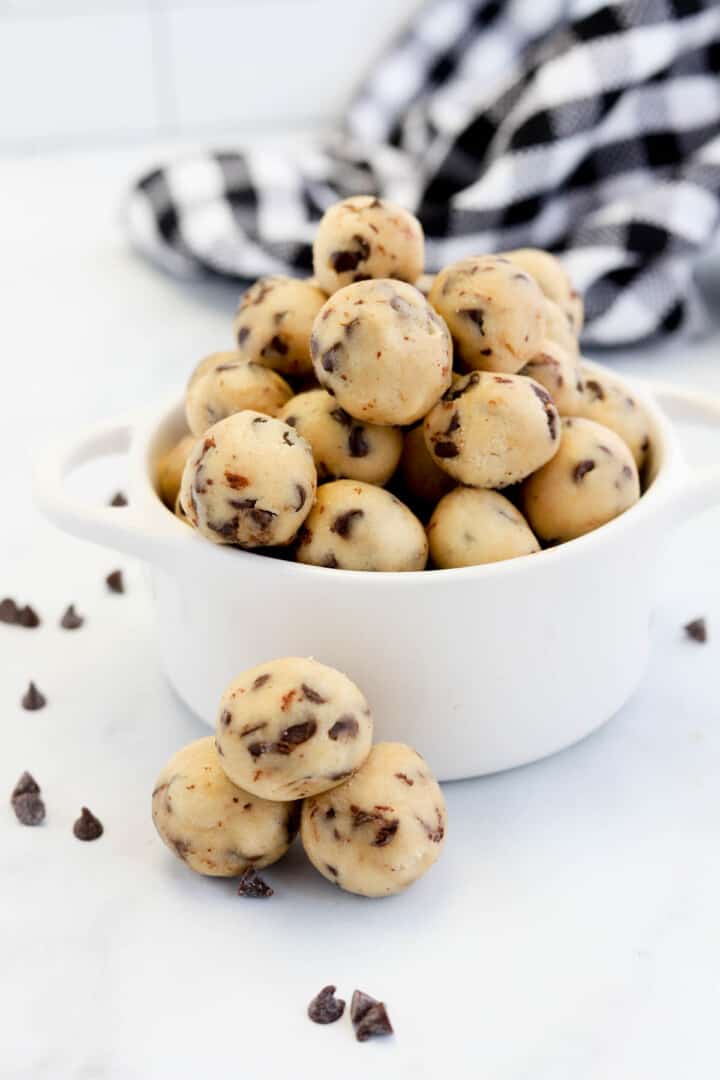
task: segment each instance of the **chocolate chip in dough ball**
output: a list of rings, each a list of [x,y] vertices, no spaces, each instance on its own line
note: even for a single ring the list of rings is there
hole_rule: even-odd
[[[594,365],[581,363],[579,368],[583,386],[583,391],[571,415],[593,420],[611,429],[623,439],[630,449],[639,471],[644,467],[650,448],[650,421],[644,409],[622,381]]]
[[[317,378],[348,413],[357,419],[381,425],[403,425],[413,423],[427,413],[451,382],[452,346],[447,327],[418,290],[406,283],[388,280],[361,281],[340,290],[329,299],[316,319],[311,339],[311,350]]]
[[[342,480],[322,485],[318,490],[316,501],[299,536],[296,557],[299,562],[336,569],[387,572],[423,570],[426,564],[428,551],[426,534],[421,523],[403,503],[385,489],[361,482]]]
[[[157,778],[152,798],[152,815],[155,826],[163,842],[194,871],[210,876],[229,877],[240,875],[249,867],[262,868],[279,860],[286,852],[297,832],[300,804],[272,802],[258,797],[232,783],[223,770],[213,737],[209,736],[191,743],[173,756]]]
[[[184,467],[190,452],[196,441],[193,435],[187,434],[165,452],[157,461],[156,474],[156,484],[158,493],[166,506],[173,509],[179,492]]]
[[[352,779],[328,792],[304,801],[301,823],[301,839],[308,857],[319,872],[331,882],[350,892],[369,897],[385,896],[401,892],[424,874],[441,854],[447,826],[447,814],[443,795],[423,758],[406,744],[385,742],[374,746],[365,762]]]
[[[420,503],[426,507],[433,506],[455,486],[455,481],[441,468],[435,462],[427,447],[422,424],[406,432],[399,469],[403,488],[411,499]]]
[[[182,508],[192,525],[211,541],[223,544],[235,544],[247,548],[266,547],[291,543],[310,510],[315,496],[316,472],[310,446],[289,426],[281,421],[250,410],[231,415],[212,427],[196,443],[185,466],[180,495]]]
[[[544,297],[534,279],[505,259],[493,255],[465,259],[449,266],[436,275],[429,296],[429,302],[445,321],[452,335],[458,359],[467,369],[514,373],[524,366],[539,350],[545,335]]]
[[[219,365],[231,364],[245,359],[241,353],[237,350],[227,350],[211,353],[200,360],[193,370],[188,380],[187,388],[192,387],[195,381],[205,375]]]
[[[579,336],[583,323],[584,312],[582,298],[574,287],[568,274],[559,258],[549,252],[535,248],[524,248],[503,252],[502,256],[532,276],[546,297],[559,306],[565,315],[575,336]]]
[[[427,446],[436,463],[460,483],[483,488],[503,488],[525,478],[546,463],[557,452],[560,436],[559,415],[547,391],[533,380],[521,375],[502,375],[475,371],[457,380],[426,418],[424,428]]]
[[[582,399],[583,385],[576,352],[571,352],[552,340],[546,339],[537,355],[521,370],[520,374],[532,378],[548,391],[560,415],[576,415]]]
[[[248,408],[274,417],[293,395],[292,389],[282,377],[273,371],[256,363],[240,359],[219,364],[193,380],[186,392],[185,409],[187,422],[193,435],[198,436],[219,421],[237,412]]]
[[[492,563],[534,553],[540,550],[540,546],[523,516],[510,501],[498,492],[468,487],[458,487],[443,498],[436,507],[428,526],[431,560],[437,568],[444,569]]]
[[[289,376],[303,376],[312,372],[312,366],[309,350],[309,342],[313,321],[327,298],[325,293],[311,282],[282,276],[262,277],[242,295],[234,321],[234,330],[239,350],[244,358]]]
[[[346,478],[382,485],[386,483],[395,471],[402,449],[402,433],[396,428],[364,423],[353,418],[339,405],[336,399],[321,388],[297,395],[286,404],[279,414],[280,419],[294,428],[312,447],[319,480]]]
[[[348,779],[364,762],[370,750],[373,726],[369,706],[360,689],[344,674],[313,659],[285,658],[261,664],[243,673],[229,685],[222,697],[217,724],[217,741],[223,768],[232,781],[263,798],[273,800],[292,800],[325,791]]]
[[[329,294],[356,281],[372,278],[393,278],[413,283],[422,272],[424,263],[424,239],[422,227],[415,216],[397,204],[374,196],[354,196],[331,206],[320,221],[313,246],[313,271],[322,289]]]
[[[640,494],[638,472],[632,455],[626,444],[615,432],[593,421],[581,418],[564,418],[562,422],[562,436],[559,449],[554,458],[527,480],[523,486],[522,501],[526,516],[534,532],[547,543],[563,542],[581,536],[612,520],[638,501]]]

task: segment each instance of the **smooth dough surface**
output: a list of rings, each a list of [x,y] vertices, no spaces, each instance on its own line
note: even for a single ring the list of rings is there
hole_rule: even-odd
[[[538,352],[545,334],[545,299],[534,279],[507,260],[496,256],[483,256],[464,259],[445,268],[436,275],[429,294],[429,302],[446,322],[453,338],[459,366],[471,369],[513,373],[518,371]]]
[[[424,428],[428,449],[438,465],[461,483],[482,488],[502,488],[523,479],[545,464],[556,452],[560,439],[559,415],[547,391],[533,380],[521,375],[503,375],[475,371],[457,380],[426,418]]]
[[[535,380],[548,391],[560,415],[576,415],[582,399],[583,385],[576,352],[569,350],[547,338],[534,358],[519,373]]]
[[[424,874],[437,860],[442,850],[447,827],[447,811],[442,793],[423,758],[408,745],[397,743],[379,743],[373,747],[365,763],[352,779],[329,792],[305,801],[302,814],[301,839],[308,857],[322,875],[345,890],[368,897],[381,897],[401,892]]]
[[[250,410],[231,415],[212,427],[196,443],[185,465],[180,496],[182,507],[191,524],[210,540],[250,548],[288,544],[292,541],[311,508],[316,491],[316,472],[310,446],[290,427],[281,421]]]
[[[611,429],[623,439],[630,449],[639,470],[643,467],[650,449],[650,420],[643,408],[621,380],[593,365],[581,363],[579,367],[583,386],[583,391],[571,415],[593,420]]]
[[[431,559],[435,566],[442,569],[493,563],[537,552],[541,547],[523,516],[509,500],[498,492],[468,487],[458,487],[443,498],[436,507],[428,526]]]
[[[222,767],[233,782],[263,798],[271,800],[292,800],[325,791],[348,779],[364,762],[370,750],[373,726],[369,706],[362,692],[346,675],[313,659],[301,658],[284,658],[261,664],[243,673],[229,685],[222,697],[217,724],[217,742]]]
[[[559,258],[549,252],[535,248],[524,248],[503,252],[503,256],[528,273],[534,278],[544,294],[561,308],[568,318],[576,337],[580,333],[583,323],[583,301]]]
[[[321,287],[329,294],[353,282],[370,278],[393,278],[412,283],[422,274],[424,263],[424,237],[422,227],[416,217],[398,204],[373,196],[360,195],[346,199],[329,207],[319,223],[313,247],[314,274]]]
[[[311,445],[320,481],[339,478],[348,478],[384,485],[396,469],[402,450],[402,433],[396,428],[361,422],[349,415],[327,391],[318,389],[296,395],[284,406],[279,415],[280,419],[291,426]]]
[[[283,276],[268,276],[260,279],[242,295],[234,320],[234,330],[238,347],[243,357],[284,374],[301,376],[310,374],[312,370],[309,348],[309,341],[314,318],[327,299],[326,294],[312,282]]]
[[[202,358],[196,365],[190,375],[187,385],[188,389],[192,386],[195,381],[214,369],[217,365],[230,364],[245,359],[241,353],[237,350],[225,350],[212,353]]]
[[[554,342],[579,359],[579,343],[566,314],[562,310],[554,301],[546,297],[544,306],[545,320],[545,338]]]
[[[174,508],[180,488],[183,470],[188,456],[196,440],[192,434],[186,434],[157,460],[156,481],[158,493],[165,504],[170,508]]]
[[[402,282],[383,279],[359,282],[339,290],[327,302],[316,319],[311,339],[311,351],[317,378],[345,410],[357,419],[383,425],[408,425],[424,416],[451,383],[452,345],[446,325],[414,286]]]
[[[400,471],[403,487],[410,498],[426,506],[433,506],[456,485],[454,479],[436,464],[427,447],[422,424],[406,432],[400,464]]]
[[[274,863],[284,855],[298,831],[300,803],[279,803],[261,799],[233,784],[222,769],[213,736],[208,736],[186,746],[173,756],[157,778],[152,798],[153,822],[163,842],[194,871],[211,876],[228,877],[239,875],[249,867],[260,868]]]
[[[259,364],[241,359],[236,359],[217,364],[192,380],[186,391],[185,408],[187,423],[195,437],[203,434],[207,429],[228,416],[245,409],[252,409],[267,415],[275,416],[293,395],[293,390],[283,378],[275,372]]]
[[[428,550],[427,538],[422,524],[408,508],[386,489],[356,481],[341,480],[321,485],[318,490],[316,501],[299,536],[296,558],[299,562],[337,569],[386,572],[422,570],[426,565]]]
[[[593,421],[582,418],[564,418],[562,422],[562,436],[559,449],[554,458],[525,482],[522,493],[523,506],[530,525],[536,534],[547,543],[567,541],[592,531],[616,517],[638,501],[640,494],[638,472],[629,448],[615,432]]]

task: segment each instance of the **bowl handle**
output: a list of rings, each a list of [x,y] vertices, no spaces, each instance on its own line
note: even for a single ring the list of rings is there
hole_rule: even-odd
[[[703,392],[651,380],[647,385],[653,395],[663,407],[677,419],[698,420],[703,421],[716,428],[720,435],[720,397]],[[716,464],[702,468],[689,470],[683,489],[672,497],[673,512],[680,510],[692,515],[708,509],[720,502],[720,465]]]
[[[47,447],[36,461],[33,472],[33,490],[35,502],[43,513],[57,526],[70,534],[147,559],[162,551],[167,554],[168,539],[176,530],[159,527],[157,522],[151,527],[132,503],[126,507],[95,506],[75,498],[65,490],[65,479],[79,466],[105,456],[128,453],[138,416],[131,415],[100,423],[68,438],[61,439]],[[168,515],[169,526],[177,523]]]

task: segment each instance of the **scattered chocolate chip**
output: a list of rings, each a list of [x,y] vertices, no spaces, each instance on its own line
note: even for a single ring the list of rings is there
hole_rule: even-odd
[[[186,861],[187,855],[190,850],[190,846],[188,842],[179,838],[171,841],[176,853],[181,860]]]
[[[286,417],[284,422],[291,427],[295,427],[297,423],[297,417],[293,416],[288,416],[290,417]]]
[[[362,810],[355,805],[350,805],[350,811],[353,820],[352,822],[353,828],[358,828],[366,824],[377,821],[379,816],[374,813]]]
[[[336,867],[326,862],[326,868],[334,877],[338,877],[338,871]]]
[[[384,824],[379,828],[373,841],[371,846],[381,847],[386,845],[393,839],[399,828],[399,821],[395,819]]]
[[[39,691],[34,682],[31,681],[26,692],[20,701],[23,708],[29,711],[36,711],[41,709],[47,704],[47,700],[43,694]]]
[[[344,330],[345,336],[350,337],[353,335],[361,323],[359,318],[356,317],[351,319],[348,323],[344,325]]]
[[[260,424],[264,424],[268,422],[268,418],[264,416],[257,416],[252,420],[252,424],[255,425]]]
[[[267,727],[267,721],[262,721],[243,728],[239,733],[240,737],[245,737]],[[221,719],[224,719],[225,713]],[[224,722],[229,723],[229,720]]]
[[[316,732],[317,728],[317,724],[315,720],[311,719],[294,725],[293,725],[281,732],[278,742],[278,749],[280,745],[290,748],[286,752],[290,752],[291,749],[309,740]]]
[[[299,511],[304,505],[306,501],[307,495],[306,491],[303,485],[296,483],[295,488],[297,495],[297,503],[295,507],[295,510]]]
[[[242,874],[239,879],[237,893],[241,896],[249,898],[268,898],[274,894],[273,888],[258,875],[257,871],[253,868],[249,866]]]
[[[73,826],[73,833],[77,839],[84,841],[92,841],[102,836],[104,830],[101,823],[87,807],[82,807],[80,816],[75,822]]]
[[[442,401],[454,401],[472,389],[480,380],[480,372],[474,371],[467,377],[462,386],[450,387],[443,396]]]
[[[543,405],[546,416],[550,436],[553,441],[557,438],[557,424],[558,414],[551,397],[545,388],[533,382],[531,384],[533,392]]]
[[[460,451],[454,442],[450,441],[441,441],[435,443],[433,449],[436,456],[443,459],[458,457]]]
[[[324,1025],[336,1022],[343,1015],[345,1008],[345,1001],[334,997],[336,988],[333,984],[323,988],[310,1003],[308,1007],[308,1016],[313,1022]]]
[[[449,435],[460,429],[461,425],[459,414],[455,411],[452,416],[448,425],[444,433],[445,435]]]
[[[276,747],[275,743],[267,741],[250,744],[247,748],[248,751],[253,758],[257,758],[266,753],[273,752]]]
[[[250,333],[250,329],[247,327],[240,327],[237,331],[236,339],[238,345],[242,345],[246,340]]]
[[[337,422],[343,426],[350,427],[352,426],[353,422],[352,418],[345,410],[338,406],[331,411],[330,416]]]
[[[337,720],[328,731],[328,736],[331,740],[336,741],[341,738],[354,738],[358,735],[359,727],[358,722],[354,716],[350,715],[344,715]]]
[[[128,504],[128,500],[126,496],[122,491],[117,491],[114,495],[108,504],[112,507],[126,507]]]
[[[105,580],[108,588],[112,593],[123,594],[125,591],[123,575],[121,570],[115,570],[108,575]]]
[[[496,383],[512,385],[513,381],[512,379],[497,375],[493,377]]]
[[[356,234],[352,238],[357,247],[357,250],[346,250],[336,251],[331,254],[329,261],[332,268],[338,273],[342,273],[355,270],[360,263],[366,261],[370,254],[371,250],[370,244],[361,236]]]
[[[605,393],[603,387],[597,380],[591,379],[585,379],[585,388],[590,392],[592,401],[605,399]]]
[[[0,622],[10,625],[15,625],[18,621],[18,616],[19,610],[14,600],[10,598],[5,598],[0,603]]]
[[[316,704],[322,704],[326,703],[328,699],[322,696],[318,691],[304,683],[301,686],[303,698],[311,701]]]
[[[623,465],[622,470],[622,475],[624,479],[628,480],[632,478],[633,474],[632,468],[628,465]]]
[[[383,1036],[393,1034],[393,1030],[385,1005],[363,992],[355,990],[351,1002],[351,1019],[357,1040],[362,1042],[373,1036]]]
[[[74,630],[83,626],[84,618],[77,613],[73,604],[70,604],[64,613],[60,621],[60,626],[65,629]]]
[[[257,690],[263,686],[269,681],[271,677],[270,673],[264,673],[258,676],[257,676],[252,685],[251,690]]]
[[[364,517],[364,511],[359,509],[352,509],[338,515],[333,522],[330,531],[345,539],[349,537],[353,527],[355,520]]]
[[[329,775],[329,779],[333,781],[340,781],[345,779],[353,775],[353,770],[344,770]]]
[[[342,347],[340,343],[337,343],[330,347],[322,356],[321,363],[324,370],[329,373],[334,371],[342,352]]]
[[[224,478],[227,485],[234,490],[242,490],[250,484],[250,480],[246,477],[242,475],[225,469],[224,474]]]
[[[12,800],[12,806],[18,821],[22,824],[28,826],[38,826],[44,821],[46,814],[45,805],[37,791],[29,791],[16,796]]]
[[[297,445],[296,442],[288,431],[283,431],[283,441],[286,445],[291,447]]]
[[[29,772],[24,771],[18,780],[11,794],[11,803],[21,795],[32,794],[39,794],[41,789],[35,780]]]
[[[339,569],[339,564],[333,553],[328,553],[325,558],[322,565],[326,568]]]
[[[280,335],[274,335],[261,350],[260,355],[264,357],[271,355],[287,356],[289,349],[287,344]]]
[[[250,518],[257,524],[260,529],[265,530],[269,527],[274,518],[277,517],[277,513],[271,511],[260,509],[254,509],[250,511]]]
[[[596,463],[591,459],[584,459],[575,466],[572,473],[574,482],[579,483],[584,477],[588,473],[595,469]]]
[[[480,334],[484,336],[484,314],[482,310],[476,309],[466,309],[459,312],[462,314],[476,325]]]
[[[228,709],[224,709],[221,714],[220,719],[220,723],[224,726],[229,726],[232,721],[232,713]]]
[[[685,634],[692,640],[699,643],[706,643],[708,639],[707,625],[704,616],[693,620],[684,626]]]
[[[16,621],[18,625],[28,628],[35,628],[39,626],[41,621],[39,617],[32,607],[27,605],[18,609]]]
[[[404,773],[396,773],[395,776],[409,786],[413,786],[415,782]]]
[[[357,425],[352,427],[348,439],[348,444],[350,456],[357,458],[368,456],[370,449],[364,428],[361,426]]]

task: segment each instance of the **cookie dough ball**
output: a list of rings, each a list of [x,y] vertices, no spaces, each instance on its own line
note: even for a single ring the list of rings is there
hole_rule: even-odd
[[[418,277],[414,283],[415,286],[427,299],[433,284],[435,278],[435,274],[423,273]]]
[[[302,807],[301,839],[308,857],[319,872],[331,882],[350,892],[369,897],[385,896],[401,892],[424,874],[437,860],[442,850],[447,826],[447,813],[442,793],[423,758],[409,746],[399,743],[379,743],[373,747],[368,758],[352,779],[331,791],[307,800]]]
[[[493,563],[537,552],[540,546],[523,516],[510,501],[498,492],[466,487],[458,487],[439,502],[428,525],[428,534],[431,558],[436,567],[443,569]]]
[[[583,391],[571,415],[593,420],[609,428],[621,437],[630,449],[639,471],[644,466],[650,447],[650,421],[643,408],[620,380],[592,365],[581,363],[579,367],[583,385]]]
[[[220,364],[194,380],[186,392],[185,411],[188,425],[195,436],[199,436],[214,424],[232,414],[248,408],[265,414],[275,416],[293,395],[292,389],[283,378],[273,371],[258,364],[244,360],[238,360]]]
[[[525,482],[522,493],[522,501],[526,516],[534,532],[547,543],[567,541],[589,532],[608,522],[632,506],[641,497],[638,474],[632,454],[622,439],[611,430],[593,421],[580,418],[564,418],[562,422],[562,435],[560,447],[553,459]]]
[[[308,514],[314,499],[316,487],[316,472],[310,446],[290,427],[281,421],[250,410],[236,413],[215,425],[195,443],[184,470],[180,496],[182,507],[192,525],[213,542],[250,548],[285,545],[291,542]]]
[[[165,845],[196,872],[215,877],[235,877],[250,867],[261,868],[277,861],[285,854],[298,830],[299,803],[278,803],[259,798],[232,783],[222,769],[213,736],[194,741],[174,755],[158,777],[152,797],[152,815],[154,824]]]
[[[505,259],[495,256],[467,258],[451,265],[436,275],[429,296],[429,302],[446,322],[452,335],[458,357],[466,368],[513,373],[521,369],[539,350],[545,335],[544,297],[534,279]]]
[[[523,368],[520,374],[531,378],[545,387],[552,399],[560,415],[576,415],[582,399],[583,387],[576,351],[571,352],[552,340],[546,339],[537,355]]]
[[[195,442],[194,436],[189,434],[184,436],[158,459],[157,465],[156,478],[157,491],[166,506],[173,509],[180,489],[183,470],[188,456]]]
[[[285,658],[261,664],[243,673],[229,685],[222,697],[217,724],[217,744],[222,766],[231,780],[262,798],[272,800],[292,800],[323,792],[348,779],[363,764],[370,750],[373,726],[369,706],[362,692],[346,675],[313,659]]]
[[[353,282],[373,278],[393,278],[413,283],[422,272],[424,264],[424,235],[419,221],[409,212],[395,203],[372,196],[354,196],[331,206],[320,221],[313,246],[313,262],[314,274],[322,289],[329,294]]]
[[[545,303],[545,313],[546,339],[554,342],[576,357],[579,357],[579,347],[577,338],[570,325],[567,317],[556,303],[546,298]]]
[[[312,372],[309,348],[309,341],[314,319],[327,298],[324,292],[311,282],[280,276],[271,276],[260,279],[242,295],[234,320],[234,330],[239,349],[243,357],[286,375],[304,375]]]
[[[581,296],[574,287],[570,278],[561,261],[554,255],[544,250],[533,248],[523,248],[501,253],[504,257],[533,277],[546,297],[558,305],[566,316],[576,337],[579,335],[583,322],[583,305]]]
[[[425,506],[433,506],[456,485],[454,480],[436,464],[427,447],[422,424],[406,432],[400,464],[400,475],[404,489],[410,497]]]
[[[234,363],[245,359],[238,350],[217,351],[202,358],[192,371],[187,384],[188,389],[192,386],[195,381],[214,369],[214,368],[220,365]]]
[[[446,325],[414,286],[398,281],[374,280],[359,282],[337,291],[326,303],[315,322],[311,339],[311,350],[317,378],[345,410],[357,419],[381,425],[403,425],[412,423],[424,416],[451,383],[452,345]]]
[[[426,564],[428,551],[426,534],[421,523],[403,503],[385,489],[361,482],[342,480],[322,485],[318,490],[317,499],[300,534],[296,557],[299,562],[336,569],[389,572],[423,570]]]
[[[286,404],[278,416],[293,428],[311,445],[320,481],[344,477],[381,485],[385,484],[395,470],[402,450],[402,435],[399,429],[359,422],[349,415],[332,396],[322,388],[297,395]]]
[[[534,472],[552,458],[559,446],[560,433],[558,412],[545,388],[533,380],[521,375],[501,375],[475,371],[457,380],[426,418],[424,427],[427,446],[436,463],[460,483],[485,488],[502,488],[517,482]]]

